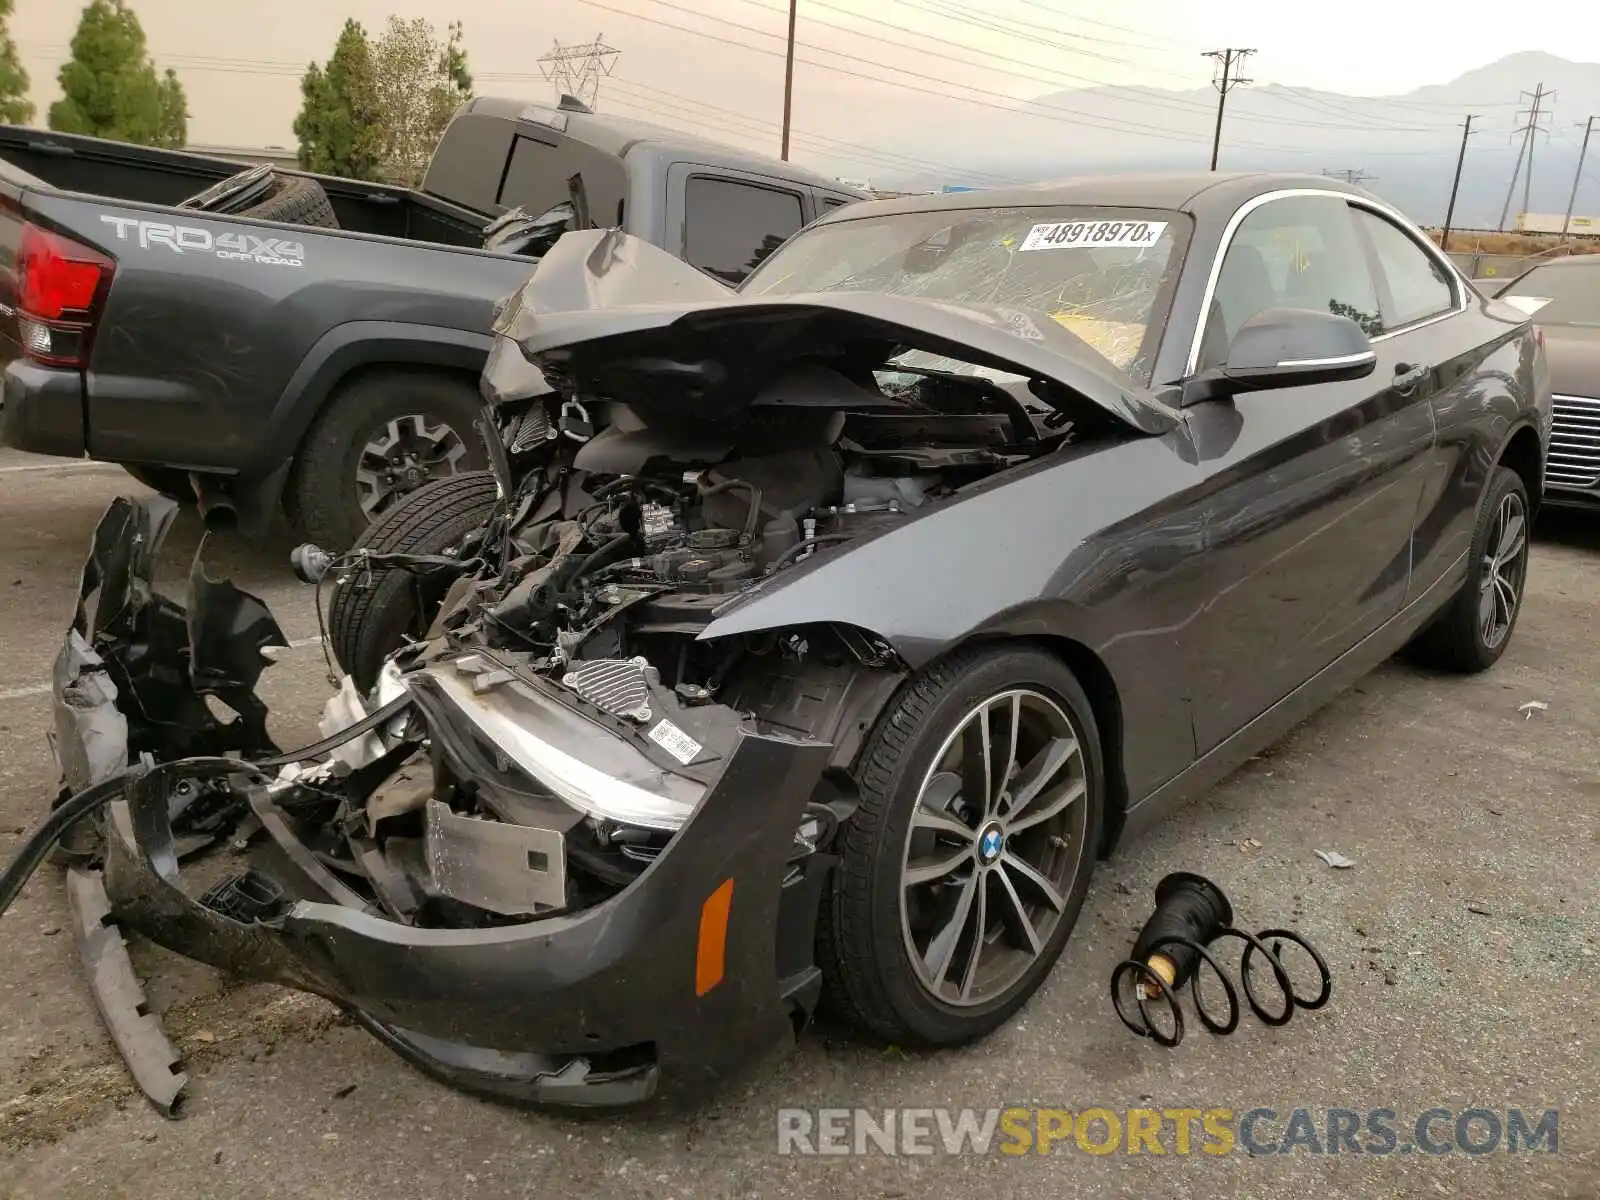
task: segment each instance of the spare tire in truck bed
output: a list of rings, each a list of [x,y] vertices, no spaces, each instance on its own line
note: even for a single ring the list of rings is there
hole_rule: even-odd
[[[264,200],[242,211],[239,215],[259,219],[312,227],[336,229],[340,227],[330,201],[323,187],[315,180],[304,176],[280,174],[275,177],[274,183]]]
[[[328,607],[328,636],[335,659],[363,691],[370,689],[385,658],[409,637],[422,636],[449,584],[434,584],[402,568],[376,568],[349,571],[333,588]],[[375,554],[444,554],[487,522],[497,498],[497,484],[491,471],[469,471],[437,480],[414,491],[367,529],[354,546]]]

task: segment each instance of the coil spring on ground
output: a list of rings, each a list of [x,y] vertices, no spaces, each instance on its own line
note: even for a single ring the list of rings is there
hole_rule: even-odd
[[[1181,935],[1158,937],[1144,948],[1151,954],[1167,947],[1182,947],[1196,954],[1199,960],[1188,980],[1192,1001],[1201,1023],[1213,1034],[1229,1035],[1237,1028],[1240,1016],[1238,992],[1208,947],[1225,938],[1235,938],[1245,943],[1238,971],[1249,1005],[1261,1023],[1274,1027],[1287,1024],[1297,1008],[1311,1011],[1323,1007],[1332,996],[1332,974],[1325,960],[1306,938],[1292,930],[1273,928],[1254,934],[1229,926],[1218,931],[1206,944]],[[1171,985],[1146,961],[1128,959],[1116,966],[1111,978],[1112,1000],[1118,1016],[1131,1031],[1169,1048],[1178,1045],[1184,1036],[1184,1017],[1175,994],[1183,984]],[[1286,940],[1306,951],[1320,972],[1320,990],[1310,998],[1297,994],[1279,955]],[[1252,982],[1251,967],[1257,952],[1267,960],[1283,998],[1282,1012],[1267,1009],[1262,1003]],[[1226,1020],[1217,1020],[1206,1008],[1200,994],[1201,962],[1210,968],[1222,985],[1227,1004]],[[1171,1034],[1165,1033],[1150,1019],[1149,1001],[1157,997],[1165,999],[1174,1022]],[[1133,1021],[1124,1002],[1122,984],[1130,973],[1136,977],[1134,992],[1139,1022]]]

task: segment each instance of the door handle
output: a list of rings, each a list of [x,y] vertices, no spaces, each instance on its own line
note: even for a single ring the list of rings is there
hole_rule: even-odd
[[[1431,373],[1431,368],[1426,366],[1402,362],[1396,365],[1393,387],[1397,392],[1404,393],[1411,391],[1428,378]]]

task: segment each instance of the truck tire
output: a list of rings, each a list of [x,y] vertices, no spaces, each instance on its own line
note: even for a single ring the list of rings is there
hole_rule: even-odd
[[[259,219],[312,227],[335,229],[340,227],[330,201],[324,189],[316,180],[296,175],[278,175],[265,200],[243,211],[239,215]]]
[[[304,440],[292,472],[286,503],[291,522],[311,541],[329,551],[340,552],[354,545],[368,526],[400,503],[405,495],[434,480],[487,466],[487,453],[474,423],[483,405],[469,379],[418,368],[384,370],[363,374],[334,394]]]
[[[334,585],[328,607],[328,633],[333,654],[363,692],[371,689],[385,658],[401,645],[406,636],[420,637],[431,622],[448,584],[430,586],[424,579],[398,568],[378,568],[350,573]],[[491,471],[469,471],[429,483],[413,492],[366,530],[354,547],[378,553],[444,554],[480,527],[490,516],[497,498],[496,482]]]
[[[122,464],[124,471],[137,482],[163,496],[185,504],[193,504],[196,498],[187,472],[174,468]]]

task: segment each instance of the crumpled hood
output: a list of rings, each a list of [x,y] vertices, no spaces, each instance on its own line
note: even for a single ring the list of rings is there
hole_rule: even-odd
[[[615,230],[570,232],[552,248],[521,292],[507,303],[496,324],[496,333],[517,343],[526,359],[583,394],[624,400],[637,409],[658,405],[665,414],[720,420],[742,409],[765,385],[801,363],[823,361],[844,369],[878,366],[891,346],[914,348],[1007,372],[1050,380],[1092,401],[1137,431],[1158,436],[1177,426],[1180,416],[1069,332],[1014,310],[957,305],[871,292],[835,292],[771,296],[741,295],[651,244]]]

